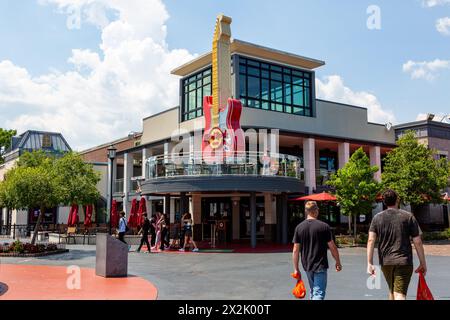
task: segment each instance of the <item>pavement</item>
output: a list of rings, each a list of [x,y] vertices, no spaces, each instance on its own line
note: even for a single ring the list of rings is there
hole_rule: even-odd
[[[291,291],[296,281],[289,276],[292,271],[291,254],[287,252],[260,253],[155,253],[150,254],[129,252],[129,274],[146,279],[158,289],[158,300],[185,300],[189,299],[202,300],[228,299],[239,300],[280,300],[293,299]],[[337,274],[333,269],[329,269],[327,299],[336,300],[382,300],[387,298],[387,287],[383,278],[370,279],[366,273],[366,252],[364,248],[340,248],[343,271]],[[70,251],[59,255],[35,258],[1,258],[1,264],[59,266],[75,265],[83,268],[95,268],[95,246],[67,246]],[[427,255],[428,270],[427,281],[435,298],[450,300],[450,274],[447,269],[450,264],[450,256],[440,255]],[[415,299],[418,277],[414,274],[407,299]],[[0,265],[0,282],[8,283],[8,279],[3,279],[2,270]],[[367,282],[376,289],[369,289]],[[81,281],[91,281],[82,277]],[[330,256],[330,264],[334,261]],[[417,265],[417,257],[414,264]]]

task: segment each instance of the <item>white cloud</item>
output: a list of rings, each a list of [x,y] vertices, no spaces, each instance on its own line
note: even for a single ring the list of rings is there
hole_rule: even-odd
[[[339,75],[325,76],[323,80],[316,79],[316,87],[317,97],[323,99],[360,106],[368,109],[368,119],[370,122],[385,123],[389,122],[394,123],[396,122],[393,112],[388,110],[384,110],[376,96],[370,93],[363,91],[356,92],[345,86],[343,79]]]
[[[40,0],[41,4],[56,5],[58,11],[69,15],[73,13],[74,5],[82,14],[81,22],[95,24],[101,31],[101,55],[86,49],[74,48],[68,62],[74,66],[73,70],[64,73],[55,71],[35,77],[31,76],[27,70],[7,60],[0,62],[0,126],[14,128],[21,132],[30,129],[61,131],[75,149],[81,149],[126,135],[131,131],[140,130],[142,118],[178,104],[178,78],[169,74],[171,70],[194,57],[185,49],[170,50],[166,42],[166,22],[169,16],[167,11],[161,0],[136,0],[130,1],[108,0]]]
[[[432,7],[439,6],[443,5],[450,4],[450,0],[423,0],[423,5],[426,7]]]
[[[434,80],[441,70],[450,69],[450,60],[436,59],[432,61],[426,61],[418,62],[410,60],[403,65],[403,72],[410,74],[412,79],[424,79],[430,81]]]
[[[436,28],[438,32],[444,35],[449,36],[450,36],[450,17],[443,17],[445,18],[441,18],[436,21]]]

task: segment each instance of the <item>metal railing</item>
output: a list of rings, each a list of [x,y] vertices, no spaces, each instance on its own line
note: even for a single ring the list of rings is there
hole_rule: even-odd
[[[28,236],[30,227],[27,225],[21,225],[13,224],[11,225],[2,225],[0,228],[0,237],[5,238],[10,238],[14,239],[19,238],[25,238]]]
[[[225,176],[229,175],[248,176],[266,176],[289,177],[304,180],[304,170],[301,166],[301,159],[295,156],[282,154],[267,154],[256,152],[244,152],[232,157],[227,157],[215,162],[215,159],[204,159],[201,153],[190,153],[163,155],[155,156],[148,158],[146,162],[147,170],[147,174],[146,179],[153,179],[188,176]]]
[[[329,170],[320,169],[316,170],[316,184],[319,186],[326,186],[327,184],[326,182],[330,180],[331,178],[336,172],[335,170]]]

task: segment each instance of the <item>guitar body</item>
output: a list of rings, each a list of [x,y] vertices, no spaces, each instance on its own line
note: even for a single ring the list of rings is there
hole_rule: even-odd
[[[205,128],[203,137],[202,150],[203,154],[209,158],[211,157],[215,157],[217,161],[221,161],[225,158],[235,157],[236,153],[245,151],[245,137],[240,124],[240,120],[242,112],[242,104],[240,100],[228,98],[227,106],[219,109],[219,120],[217,126],[213,126],[212,119],[213,97],[209,96],[204,97],[204,106]]]

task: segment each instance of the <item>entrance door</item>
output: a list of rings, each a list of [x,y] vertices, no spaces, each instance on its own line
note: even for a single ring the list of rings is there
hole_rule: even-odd
[[[250,197],[241,197],[240,206],[240,239],[251,239],[251,226],[250,203]],[[256,197],[256,207],[257,223],[256,221],[257,238],[264,238],[265,220],[265,208],[264,197]]]
[[[219,220],[225,221],[224,230],[219,231],[217,235],[220,239],[216,239],[216,241],[229,242],[232,240],[232,206],[230,197],[225,197],[223,198],[202,198],[202,217],[203,239],[211,239],[211,233],[213,229],[213,225]]]

